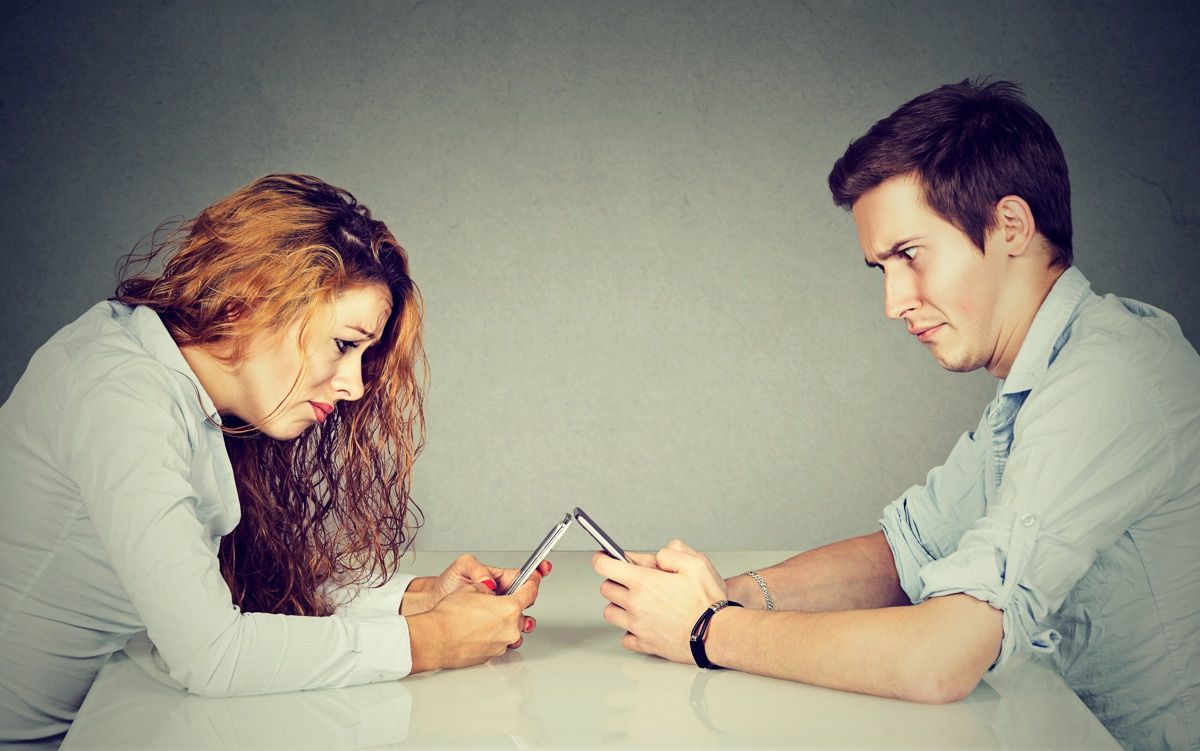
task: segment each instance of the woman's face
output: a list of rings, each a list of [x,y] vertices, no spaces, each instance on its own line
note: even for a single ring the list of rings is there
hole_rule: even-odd
[[[235,374],[234,384],[222,410],[258,427],[263,434],[278,440],[294,439],[313,425],[322,423],[341,401],[354,401],[363,397],[362,362],[365,351],[378,342],[392,309],[392,298],[389,290],[380,283],[344,290],[331,305],[317,310],[304,333],[307,344],[301,341],[301,324],[298,320],[282,332],[263,332],[252,336],[247,343],[245,359]],[[297,382],[303,364],[305,370],[302,380]]]

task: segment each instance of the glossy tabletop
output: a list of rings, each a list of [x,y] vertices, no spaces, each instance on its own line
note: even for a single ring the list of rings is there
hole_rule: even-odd
[[[603,621],[599,579],[590,568],[590,552],[555,552],[553,573],[543,582],[538,602],[529,612],[539,623],[521,649],[476,667],[411,676],[401,681],[336,689],[228,699],[208,699],[188,695],[154,665],[148,640],[139,637],[104,666],[61,748],[353,748],[379,746],[513,748],[682,747],[1118,749],[1117,743],[1048,665],[1024,660],[990,676],[964,701],[939,707],[860,695],[729,671],[707,671],[625,651],[620,644],[621,633]],[[787,552],[711,553],[714,564],[725,575],[778,562]],[[422,553],[404,559],[411,573],[438,574],[456,555],[449,553]],[[522,553],[479,554],[486,563],[516,567],[525,558]]]

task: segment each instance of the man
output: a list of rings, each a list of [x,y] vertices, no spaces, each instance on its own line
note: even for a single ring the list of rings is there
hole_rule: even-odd
[[[985,368],[1000,382],[977,427],[961,437],[945,464],[884,509],[880,531],[805,552],[768,569],[722,580],[705,557],[678,541],[632,565],[597,554],[593,566],[604,578],[605,620],[626,631],[624,647],[681,662],[720,666],[847,690],[937,704],[967,697],[985,674],[1022,652],[1049,653],[1066,681],[1124,745],[1142,748],[1200,747],[1200,360],[1170,315],[1137,301],[1097,296],[1072,263],[1070,193],[1066,162],[1053,132],[1010,83],[975,84],[965,81],[919,95],[851,144],[828,178],[835,203],[852,211],[867,266],[883,271],[886,316],[900,321],[946,370],[964,372]],[[728,598],[746,607],[715,606]]]

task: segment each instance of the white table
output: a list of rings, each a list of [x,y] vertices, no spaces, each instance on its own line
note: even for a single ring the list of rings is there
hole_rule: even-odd
[[[660,747],[979,748],[1120,748],[1110,735],[1048,665],[1022,661],[987,679],[964,701],[939,707],[859,695],[730,671],[706,671],[628,652],[620,646],[621,633],[603,621],[599,579],[590,568],[590,552],[554,552],[554,571],[543,583],[539,600],[531,611],[539,625],[521,649],[476,667],[412,676],[401,681],[339,689],[228,699],[190,697],[154,666],[148,641],[139,638],[102,669],[63,745],[65,750],[105,748],[353,748],[373,746],[498,748]],[[788,552],[712,553],[713,562],[725,575],[786,559]],[[405,560],[415,573],[438,573],[455,557],[450,553],[422,553]],[[480,554],[480,559],[498,565],[519,566],[525,553]]]

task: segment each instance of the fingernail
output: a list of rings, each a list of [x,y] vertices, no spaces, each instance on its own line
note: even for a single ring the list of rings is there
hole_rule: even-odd
[[[496,591],[497,585],[495,581],[491,579],[487,579],[483,581],[484,585],[490,589],[488,590]]]
[[[523,625],[522,630],[525,633],[530,633],[533,629],[533,618],[525,617],[523,621]]]
[[[554,567],[550,561],[546,561],[546,570],[548,574],[552,569]]]

